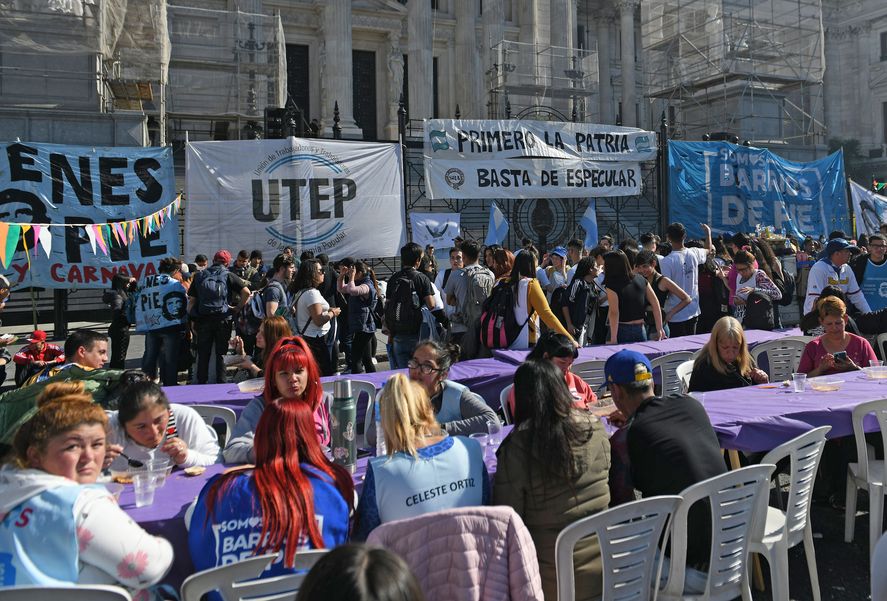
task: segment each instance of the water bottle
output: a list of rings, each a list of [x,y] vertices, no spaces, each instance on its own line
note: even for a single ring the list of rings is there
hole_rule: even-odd
[[[331,439],[333,458],[334,462],[344,467],[353,473],[355,471],[356,459],[355,427],[356,417],[356,404],[352,392],[352,384],[350,380],[337,380],[334,384],[334,397],[331,410]]]
[[[376,434],[376,456],[379,457],[385,456],[387,452],[384,431],[381,422],[381,405],[378,399],[374,401],[374,411]]]

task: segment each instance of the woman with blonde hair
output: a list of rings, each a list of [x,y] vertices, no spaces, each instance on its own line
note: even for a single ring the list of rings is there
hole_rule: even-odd
[[[844,331],[848,320],[845,302],[836,297],[831,296],[819,299],[814,307],[819,316],[819,321],[825,333],[806,344],[797,369],[799,373],[805,373],[811,377],[834,374],[868,367],[871,361],[877,360],[876,354],[866,338]]]
[[[689,386],[690,391],[702,392],[735,388],[769,382],[768,374],[755,366],[749,352],[743,329],[739,321],[732,317],[726,316],[718,320],[713,327],[709,340],[702,349],[694,363]]]
[[[354,539],[363,541],[374,528],[383,523],[456,507],[487,505],[490,495],[487,471],[483,459],[483,450],[475,440],[446,434],[437,422],[429,398],[423,387],[402,374],[396,374],[387,381],[380,396],[381,422],[388,455],[370,459],[358,508],[357,524]]]
[[[135,592],[157,583],[164,577],[172,562],[173,551],[169,541],[148,534],[125,513],[105,487],[95,484],[102,470],[107,442],[108,418],[86,391],[82,382],[61,382],[48,385],[38,399],[38,411],[16,434],[13,445],[18,466],[5,466],[0,472],[0,548],[7,551],[4,585],[112,584],[125,587]]]

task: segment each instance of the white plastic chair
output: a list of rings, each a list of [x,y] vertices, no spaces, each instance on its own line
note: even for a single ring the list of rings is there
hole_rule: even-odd
[[[592,360],[573,364],[571,371],[583,380],[596,392],[605,382],[604,368],[606,360]]]
[[[796,372],[802,354],[806,345],[804,341],[788,338],[763,342],[754,347],[750,353],[756,365],[760,365],[760,357],[766,354],[768,366],[768,374],[771,382],[777,382],[791,379],[791,375]]]
[[[693,353],[689,351],[679,351],[657,357],[650,362],[654,372],[658,367],[660,370],[661,383],[660,385],[661,389],[660,396],[666,396],[672,394],[679,394],[684,392],[681,378],[677,372],[677,368],[691,359]]]
[[[727,600],[741,596],[744,601],[752,601],[748,573],[750,567],[748,548],[750,540],[759,537],[764,521],[758,518],[764,508],[760,497],[768,494],[770,477],[775,469],[775,464],[751,466],[728,472],[692,485],[680,493],[683,500],[676,511],[673,523],[671,557],[667,583],[658,598],[667,601],[690,599],[709,600]],[[684,596],[688,512],[693,503],[706,499],[711,509],[712,523],[712,541],[707,582],[703,594]]]
[[[821,600],[810,516],[811,499],[818,467],[830,426],[823,426],[815,429],[783,444],[766,454],[762,460],[762,464],[776,464],[786,457],[790,457],[789,492],[786,512],[768,505],[764,514],[764,528],[762,538],[752,539],[749,548],[751,552],[763,555],[768,560],[774,601],[789,601],[788,549],[803,542],[814,601]]]
[[[4,601],[55,601],[59,600],[70,601],[132,601],[132,597],[128,591],[120,587],[107,585],[71,585],[69,586],[28,586],[0,587],[0,598]]]
[[[887,332],[877,335],[875,349],[879,357],[883,360],[887,359]]]
[[[877,600],[887,599],[887,535],[883,535],[875,547],[871,562],[871,600]]]
[[[658,496],[624,504],[577,521],[564,528],[558,535],[555,547],[558,601],[575,601],[574,548],[581,539],[594,534],[598,536],[603,568],[602,600],[629,599],[647,599],[652,592],[654,583],[658,583],[662,561],[657,557],[663,532],[681,501],[680,496]]]
[[[253,557],[230,564],[205,570],[189,576],[182,584],[181,595],[183,601],[200,601],[204,594],[217,590],[225,601],[239,601],[245,598],[261,597],[262,601],[292,601],[309,569],[326,553],[327,549],[299,551],[295,557],[295,568],[306,571],[299,574],[290,574],[259,579],[260,574],[274,561],[278,558],[278,554],[269,554]]]
[[[219,441],[219,445],[223,448],[231,436],[237,420],[237,415],[232,409],[216,405],[196,404],[188,406],[197,412],[208,426],[212,427],[215,419],[221,419],[225,425],[225,430],[224,435]]]
[[[353,397],[357,405],[362,394],[367,394],[367,402],[366,411],[363,417],[364,422],[363,439],[358,441],[358,447],[366,446],[366,428],[373,418],[373,403],[377,393],[375,385],[368,381],[351,379]],[[330,394],[334,394],[334,381],[322,382],[322,387],[323,391]],[[357,421],[361,421],[361,416],[357,415]],[[333,409],[328,406],[328,410]]]
[[[882,534],[883,512],[885,490],[885,461],[877,461],[870,457],[867,448],[863,426],[863,418],[870,413],[874,413],[877,419],[883,436],[887,431],[887,399],[861,403],[853,409],[852,422],[857,453],[857,461],[848,465],[846,490],[845,529],[845,542],[850,543],[854,538],[857,490],[864,489],[869,493],[869,536],[870,556],[874,550],[875,544]],[[887,437],[884,441],[885,450],[887,450]]]
[[[695,363],[695,359],[691,359],[679,364],[675,370],[676,374],[682,385],[682,392],[685,393],[689,392],[689,386],[693,368]]]
[[[500,393],[500,403],[503,412],[505,424],[510,426],[513,422],[513,418],[510,407],[507,401],[510,394],[513,388],[514,384],[508,384]]]

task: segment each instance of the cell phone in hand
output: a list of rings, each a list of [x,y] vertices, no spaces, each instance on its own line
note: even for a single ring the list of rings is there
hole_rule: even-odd
[[[847,355],[846,351],[841,351],[833,354],[835,360],[841,362],[846,362],[848,358]]]

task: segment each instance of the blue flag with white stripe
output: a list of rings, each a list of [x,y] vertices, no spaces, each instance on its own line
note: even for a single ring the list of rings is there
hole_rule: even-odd
[[[504,215],[495,203],[491,203],[490,208],[490,213],[488,231],[484,244],[488,246],[496,244],[501,245],[506,238],[509,229],[509,225]]]
[[[595,246],[598,240],[598,228],[596,214],[596,203],[594,199],[590,199],[586,210],[578,224],[586,231],[585,242],[585,248],[591,248]]]

